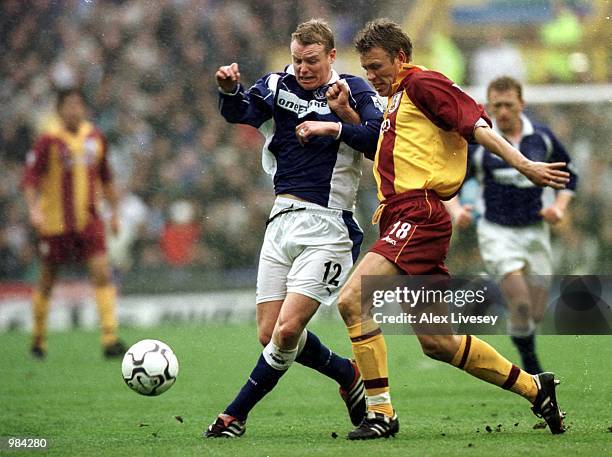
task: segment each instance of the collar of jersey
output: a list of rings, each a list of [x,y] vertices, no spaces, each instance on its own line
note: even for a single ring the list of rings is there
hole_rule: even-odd
[[[521,111],[520,116],[521,122],[522,124],[521,139],[527,136],[532,135],[535,131],[532,123],[528,117],[523,113]],[[501,136],[503,136],[502,132],[499,129],[495,120],[493,119],[492,123],[493,125],[493,130],[497,132]]]
[[[329,81],[325,84],[330,85],[336,82],[340,79],[338,74],[332,67],[331,72],[331,76],[329,80]],[[293,65],[288,65],[285,70],[286,73],[295,76],[295,73]]]
[[[88,135],[92,129],[92,124],[88,121],[82,121],[75,133],[67,129],[61,121],[58,121],[56,125],[55,125],[49,130],[57,135],[63,135],[69,137],[82,137]]]
[[[426,67],[405,63],[402,67],[395,80],[393,84],[391,93],[394,94],[402,87],[403,89],[405,79],[409,76],[417,72],[423,71],[428,69]]]

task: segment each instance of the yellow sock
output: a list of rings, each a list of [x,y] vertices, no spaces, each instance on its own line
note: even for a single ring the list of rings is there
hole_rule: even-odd
[[[46,331],[50,300],[48,296],[43,295],[40,291],[35,290],[32,297],[33,319],[33,329],[32,331],[33,345],[41,347],[44,349],[46,345]]]
[[[391,404],[388,381],[387,348],[380,328],[372,319],[347,328],[351,339],[353,352],[362,376],[367,394],[368,411],[378,412],[390,417],[393,415],[393,409]]]
[[[98,308],[101,328],[101,340],[103,345],[107,346],[116,342],[117,338],[116,331],[117,333],[116,304],[116,290],[114,286],[109,284],[105,286],[95,288],[95,297]]]
[[[516,393],[533,402],[537,394],[537,386],[533,377],[506,359],[487,343],[470,335],[464,335],[462,339],[460,346],[451,363],[461,369],[480,379]]]

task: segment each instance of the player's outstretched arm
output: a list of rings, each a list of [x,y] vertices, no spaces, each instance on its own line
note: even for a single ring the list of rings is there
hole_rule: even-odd
[[[487,149],[500,157],[513,167],[515,168],[538,186],[547,186],[557,189],[564,189],[569,180],[570,174],[562,169],[567,166],[565,162],[548,163],[540,162],[535,162],[528,159],[509,143],[487,126],[478,126],[474,132],[474,137],[476,141]]]
[[[229,65],[219,67],[215,75],[218,87],[225,93],[231,93],[235,92],[240,80],[240,76],[239,67],[235,62]]]

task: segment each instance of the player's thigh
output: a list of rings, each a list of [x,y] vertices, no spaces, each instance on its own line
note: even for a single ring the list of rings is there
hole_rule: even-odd
[[[550,281],[549,277],[553,272],[552,265],[553,261],[552,256],[552,250],[550,240],[550,226],[543,222],[541,222],[521,229],[521,239],[526,258],[528,269],[528,274],[534,277],[534,282],[546,283]]]
[[[278,223],[268,225],[260,253],[258,268],[256,290],[256,304],[280,300],[282,303],[287,293],[287,277],[292,265],[291,259],[287,254],[285,246],[286,242],[286,235],[282,233]]]
[[[84,260],[88,262],[91,259],[96,257],[98,258],[106,255],[106,243],[105,226],[102,220],[98,218],[94,218],[84,229],[82,232],[75,236],[76,238],[75,242],[77,250],[76,254],[77,260]]]
[[[493,223],[483,218],[478,221],[477,230],[479,249],[481,257],[488,273],[497,277],[501,280],[505,275],[524,269],[527,263],[525,259],[526,255],[520,239],[521,237],[515,228],[508,227]]]
[[[325,244],[317,245],[317,241],[312,241],[310,245],[302,247],[301,252],[294,260],[290,271],[287,277],[287,291],[309,297],[324,305],[331,305],[336,301],[340,287],[346,282],[353,263],[350,245],[342,244]]]
[[[341,315],[347,326],[354,325],[362,321],[365,316],[369,312],[369,308],[362,309],[362,293],[364,299],[368,301],[369,297],[373,294],[373,291],[362,291],[362,277],[370,275],[397,275],[401,274],[400,269],[394,264],[378,253],[372,252],[368,252],[358,264],[346,283],[341,289],[338,303],[338,307]]]
[[[273,300],[271,301],[261,302],[256,305],[256,317],[259,342],[264,346],[268,344],[272,337],[273,331],[279,316],[280,310],[284,300]]]

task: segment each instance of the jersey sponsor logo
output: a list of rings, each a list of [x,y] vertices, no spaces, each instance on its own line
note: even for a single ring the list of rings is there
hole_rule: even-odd
[[[314,99],[309,101],[301,99],[296,95],[285,90],[280,90],[277,100],[277,105],[286,110],[296,113],[299,119],[312,112],[322,115],[330,114],[331,112],[326,100],[318,100]]]
[[[492,171],[493,178],[495,182],[504,185],[508,185],[513,186],[519,188],[525,188],[536,187],[536,185],[530,181],[527,177],[523,175],[517,170],[513,168],[504,168],[502,169],[496,169]]]

